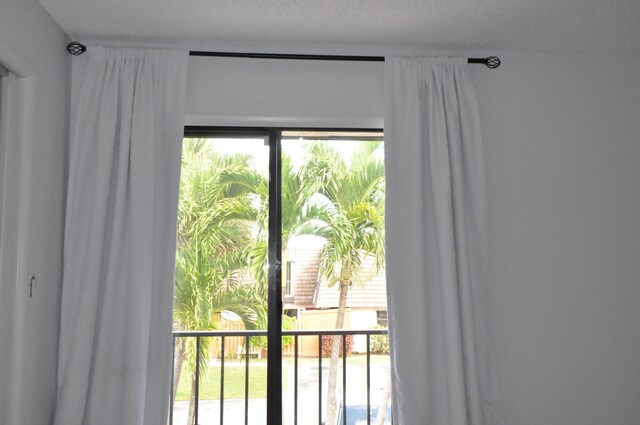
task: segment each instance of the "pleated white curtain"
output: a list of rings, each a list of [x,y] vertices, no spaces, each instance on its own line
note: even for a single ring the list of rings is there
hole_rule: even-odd
[[[486,206],[484,166],[477,103],[467,70],[466,59],[434,58],[386,58],[385,66],[386,257],[393,385],[393,412],[396,425],[502,425],[499,403],[498,382],[492,354],[492,335],[489,308],[486,232]]]
[[[183,129],[188,51],[89,47],[87,63],[81,76],[74,76],[74,84],[80,85],[72,126],[64,252],[64,264],[58,380],[58,392],[55,425],[156,425],[166,423],[172,360],[172,302],[175,256],[175,231],[178,197],[181,142]]]

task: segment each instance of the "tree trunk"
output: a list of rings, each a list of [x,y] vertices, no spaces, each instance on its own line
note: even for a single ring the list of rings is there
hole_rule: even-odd
[[[326,425],[334,425],[336,413],[336,402],[337,378],[339,355],[341,343],[341,336],[335,335],[332,339],[332,344],[328,383],[327,390],[327,396]],[[335,329],[341,329],[343,328],[349,284],[348,281],[340,281],[340,294]],[[344,351],[343,356],[348,355]]]
[[[175,355],[173,367],[173,385],[172,392],[174,403],[177,396],[177,391],[181,375],[182,367],[184,361],[185,349],[185,343],[183,338],[178,338],[175,348]]]
[[[195,423],[195,407],[196,385],[196,379],[198,378],[192,378],[191,392],[189,404],[188,415],[187,425],[199,425]]]
[[[380,400],[379,405],[378,411],[375,424],[378,425],[384,425],[386,417],[388,403],[391,396],[391,377],[390,370],[383,389],[383,393]]]

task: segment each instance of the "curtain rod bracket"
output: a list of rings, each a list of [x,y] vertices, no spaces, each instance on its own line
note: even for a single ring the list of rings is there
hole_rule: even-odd
[[[190,56],[227,57],[249,58],[260,59],[288,59],[321,60],[344,61],[360,61],[383,62],[384,56],[347,56],[325,55],[291,54],[253,53],[218,52],[196,51],[191,51]],[[468,58],[468,63],[473,64],[483,64],[491,69],[497,69],[501,64],[500,59],[496,56],[491,56],[484,58]],[[86,50],[86,46],[78,42],[74,41],[67,45],[67,51],[74,56],[82,55]]]

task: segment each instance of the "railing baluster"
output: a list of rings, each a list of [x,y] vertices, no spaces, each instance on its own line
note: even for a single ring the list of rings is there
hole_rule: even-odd
[[[370,425],[371,421],[371,417],[370,394],[371,387],[370,364],[370,353],[371,355],[370,346],[370,334],[366,334],[366,345],[367,349],[366,358],[366,371],[367,393],[367,425]]]
[[[225,366],[224,368],[225,358],[225,337],[223,334],[221,337],[221,351],[220,374],[220,380],[221,378],[220,385],[220,425],[224,425],[224,372]]]
[[[248,425],[248,402],[249,380],[249,368],[250,338],[248,335],[245,339],[245,425]]]
[[[347,385],[346,374],[346,370],[347,362],[346,364],[347,356],[347,350],[346,339],[347,335],[343,333],[342,338],[342,342],[343,364],[343,398],[342,403],[343,409],[342,407],[343,419],[343,425],[346,425],[347,421],[346,406],[346,389]]]
[[[295,335],[294,340],[294,399],[294,425],[297,425],[298,413],[298,356],[299,350],[298,343],[299,339],[298,335]]]
[[[387,403],[389,404],[391,425],[395,424],[394,423],[393,406],[393,398],[394,398],[392,381],[391,368],[391,364],[389,364],[389,377],[388,384],[392,387],[389,389],[390,393],[390,397]],[[386,340],[388,347],[390,342],[389,338],[389,334],[387,332],[386,336]]]
[[[195,382],[195,388],[194,419],[195,425],[198,425],[199,407],[199,388],[200,366],[200,336],[196,336],[196,357],[195,378],[194,376]]]
[[[318,388],[319,392],[318,417],[318,425],[322,425],[322,334],[318,334],[319,345],[318,354],[319,362],[318,383],[319,381]]]
[[[175,395],[173,390],[174,386],[175,374],[174,375],[175,367],[175,349],[176,339],[175,334],[172,339],[172,366],[171,373],[170,404],[169,421],[169,425],[173,425],[173,421],[174,401]]]
[[[323,411],[323,357],[323,349],[322,344],[324,335],[337,335],[342,336],[342,346],[343,358],[342,362],[343,374],[342,386],[343,390],[342,399],[342,425],[347,423],[347,357],[347,335],[365,335],[367,348],[366,355],[366,369],[367,425],[371,425],[372,421],[371,392],[372,379],[371,374],[371,335],[389,335],[387,330],[337,330],[333,331],[321,330],[297,330],[282,332],[286,336],[290,335],[294,336],[294,407],[293,412],[294,416],[293,425],[298,425],[300,385],[300,336],[318,336],[318,424],[322,425]],[[201,372],[200,359],[203,354],[201,338],[210,337],[220,337],[221,341],[220,358],[220,425],[224,424],[225,373],[226,337],[245,337],[245,401],[244,405],[245,413],[245,425],[249,424],[249,385],[251,377],[250,366],[250,337],[267,335],[267,331],[256,331],[240,330],[238,331],[174,331],[173,336],[173,354],[172,367],[175,368],[175,357],[179,338],[196,338],[196,363],[194,393],[195,391],[194,414],[194,420],[199,421],[200,377]],[[171,398],[169,408],[169,425],[174,425],[173,415],[175,408],[175,392],[173,388],[176,383],[176,376],[172,372],[171,383]],[[394,423],[393,411],[391,413],[391,423]]]

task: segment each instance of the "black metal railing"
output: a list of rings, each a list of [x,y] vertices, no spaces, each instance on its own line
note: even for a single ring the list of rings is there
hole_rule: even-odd
[[[364,357],[366,368],[366,424],[373,424],[371,391],[372,381],[372,337],[389,335],[387,329],[369,329],[367,330],[288,330],[282,332],[283,337],[293,337],[293,345],[282,358],[293,358],[293,417],[286,422],[296,425],[300,423],[307,424],[312,421],[307,414],[308,410],[304,412],[304,420],[299,420],[299,381],[300,358],[311,359],[317,357],[318,372],[317,379],[318,396],[317,405],[318,415],[317,420],[319,425],[323,425],[323,358],[327,355],[326,351],[330,344],[323,344],[323,337],[341,336],[342,380],[342,394],[337,407],[336,424],[347,425],[348,421],[347,402],[348,336],[365,336],[365,351],[360,353],[357,357]],[[250,358],[253,353],[260,356],[259,352],[252,351],[251,337],[266,337],[268,331],[230,330],[222,331],[175,331],[173,334],[175,363],[176,341],[181,339],[195,338],[195,358],[193,376],[193,424],[199,424],[201,378],[202,338],[213,338],[216,343],[215,349],[205,354],[211,358],[219,359],[220,376],[219,389],[219,424],[223,425],[225,420],[225,362],[235,355],[237,360],[244,357],[244,424],[249,425],[249,392]],[[301,357],[301,338],[308,340],[317,337],[318,351],[311,357],[307,348],[307,354]],[[175,377],[172,373],[172,390],[169,417],[169,425],[183,425],[174,423]],[[236,351],[225,349],[229,341],[241,339],[242,343]],[[233,418],[231,423],[238,424],[238,418]]]

